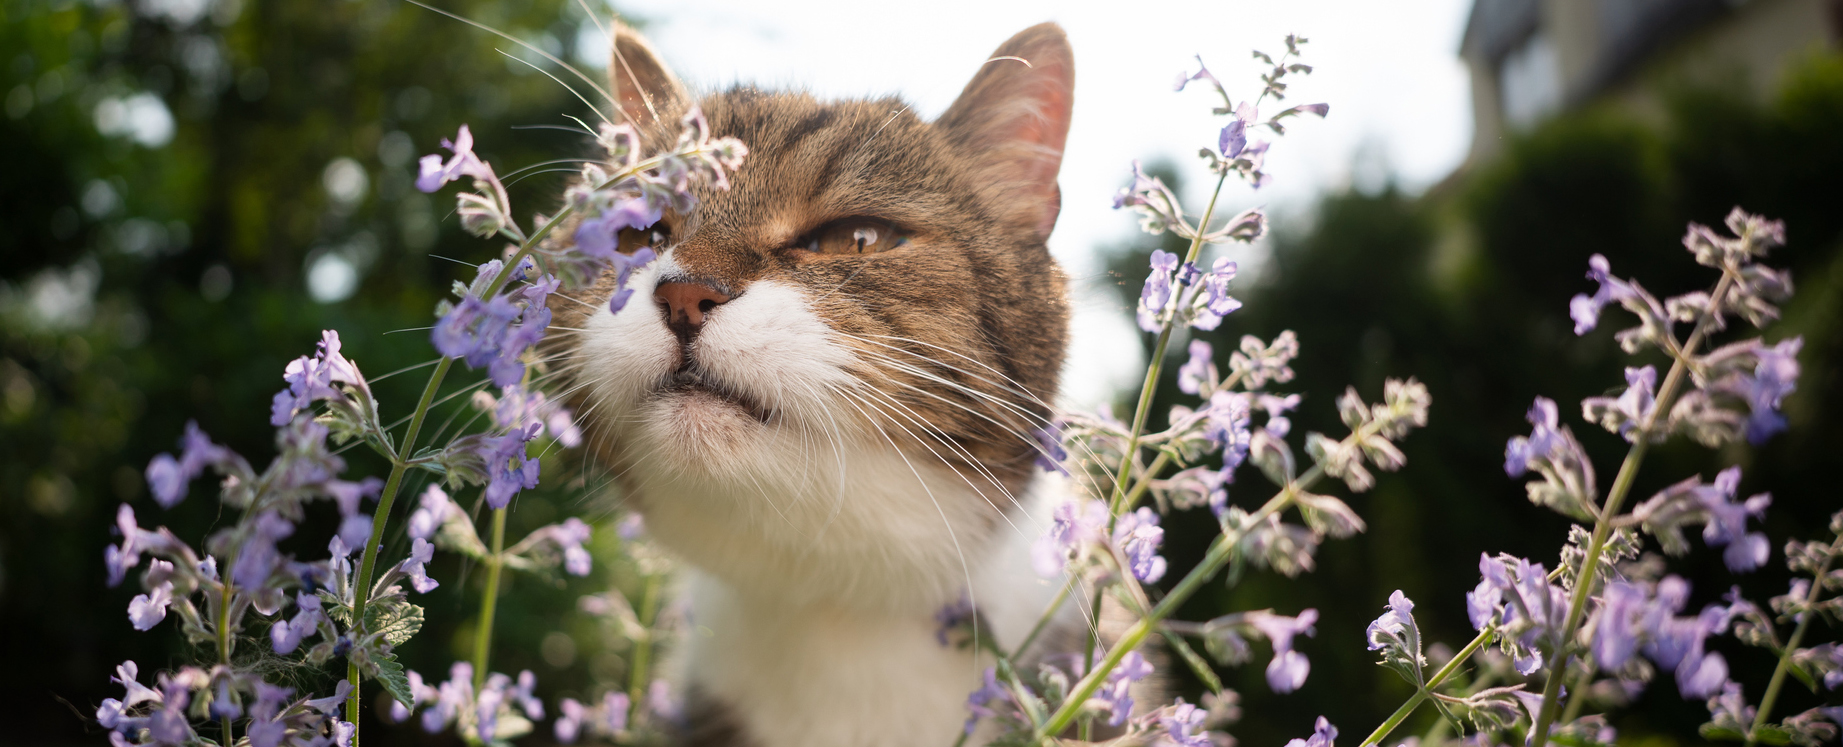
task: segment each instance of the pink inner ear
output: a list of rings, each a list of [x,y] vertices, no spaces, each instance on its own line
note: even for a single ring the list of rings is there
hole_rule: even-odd
[[[1051,22],[1023,30],[998,48],[968,84],[959,98],[938,121],[966,145],[985,154],[1001,169],[994,175],[1017,190],[1021,210],[1036,212],[1021,217],[1046,238],[1059,213],[1060,197],[1056,181],[1070,122],[1073,94],[1073,56],[1062,30]]]

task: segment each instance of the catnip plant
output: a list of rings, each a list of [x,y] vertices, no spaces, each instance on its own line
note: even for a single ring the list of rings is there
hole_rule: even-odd
[[[141,568],[130,625],[152,631],[172,612],[184,637],[215,658],[146,677],[132,660],[115,669],[124,697],[104,701],[95,714],[115,745],[356,745],[360,689],[374,681],[392,698],[388,719],[456,734],[470,744],[507,745],[549,719],[557,742],[654,742],[684,714],[649,662],[674,637],[681,615],[663,597],[672,563],[648,542],[637,515],[619,522],[620,553],[641,572],[640,604],[617,591],[582,597],[579,609],[632,651],[624,688],[545,705],[533,674],[491,671],[493,620],[503,571],[587,576],[591,526],[574,517],[507,543],[505,522],[515,496],[538,485],[541,464],[529,449],[580,445],[573,414],[546,395],[547,371],[536,349],[550,326],[549,297],[613,275],[610,312],[630,302],[629,276],[655,258],[654,248],[618,252],[622,230],[649,228],[667,209],[688,210],[694,184],[723,189],[748,152],[735,138],[715,138],[694,108],[672,148],[646,155],[632,126],[604,124],[591,132],[605,157],[586,161],[557,214],[520,225],[501,177],[475,154],[467,127],[422,161],[416,187],[429,193],[466,178],[455,212],[468,233],[512,243],[437,307],[430,378],[413,410],[390,422],[334,330],[285,370],[270,412],[278,453],[261,472],[189,423],[176,455],[160,454],[145,469],[155,503],[171,509],[209,469],[234,520],[195,548],[164,528],[145,530],[131,505],[118,509],[119,542],[105,549],[111,587]],[[969,601],[939,611],[939,645],[978,648],[994,662],[968,700],[963,743],[983,721],[997,725],[997,745],[1048,744],[1069,737],[1188,747],[1222,744],[1240,709],[1211,666],[1248,664],[1266,642],[1265,682],[1276,693],[1293,693],[1309,679],[1311,663],[1294,641],[1317,634],[1317,610],[1241,610],[1200,622],[1171,617],[1206,584],[1271,569],[1290,578],[1313,569],[1318,545],[1365,530],[1365,522],[1324,484],[1362,493],[1406,461],[1396,442],[1427,422],[1432,397],[1416,379],[1384,381],[1380,402],[1365,402],[1353,386],[1334,400],[1346,435],[1304,434],[1296,451],[1289,418],[1302,396],[1286,391],[1302,341],[1287,331],[1268,341],[1245,335],[1225,359],[1205,340],[1189,339],[1174,384],[1196,403],[1172,408],[1161,431],[1151,426],[1168,350],[1191,330],[1217,330],[1242,304],[1229,293],[1237,264],[1205,257],[1205,246],[1254,242],[1268,227],[1260,207],[1218,220],[1217,202],[1231,177],[1261,189],[1269,144],[1297,114],[1328,115],[1327,104],[1292,105],[1261,118],[1261,107],[1285,100],[1289,77],[1312,72],[1298,60],[1304,39],[1288,36],[1281,56],[1253,53],[1267,68],[1258,94],[1238,103],[1204,65],[1179,77],[1176,90],[1207,88],[1227,122],[1200,156],[1218,180],[1200,215],[1137,165],[1113,207],[1137,212],[1148,234],[1172,233],[1191,242],[1183,256],[1156,250],[1134,316],[1155,343],[1131,416],[1070,412],[1036,434],[1044,469],[1063,473],[1081,496],[1055,508],[1051,528],[1032,548],[1034,569],[1062,586],[1032,633],[1008,649],[986,636]],[[1816,709],[1774,721],[1774,708],[1788,678],[1814,690],[1843,686],[1843,655],[1836,643],[1810,644],[1812,620],[1842,613],[1843,512],[1831,522],[1831,538],[1786,544],[1786,563],[1800,578],[1762,607],[1738,594],[1685,615],[1690,590],[1654,552],[1685,554],[1692,525],[1736,573],[1768,563],[1772,544],[1749,524],[1769,507],[1770,495],[1739,498],[1740,468],[1685,479],[1640,502],[1629,495],[1650,446],[1680,436],[1714,447],[1745,439],[1757,445],[1788,426],[1778,407],[1797,382],[1800,339],[1718,342],[1734,320],[1764,328],[1793,289],[1788,275],[1758,262],[1785,239],[1782,224],[1735,210],[1722,233],[1693,223],[1683,242],[1697,262],[1720,273],[1711,289],[1659,300],[1595,255],[1587,276],[1599,286],[1568,304],[1577,334],[1590,332],[1614,303],[1639,319],[1615,337],[1627,354],[1663,354],[1672,365],[1628,367],[1621,394],[1582,401],[1582,416],[1631,444],[1604,494],[1591,461],[1551,399],[1535,398],[1529,434],[1508,440],[1505,473],[1527,480],[1528,499],[1576,521],[1552,567],[1509,555],[1480,557],[1481,583],[1464,597],[1477,636],[1455,652],[1422,640],[1411,599],[1397,590],[1363,639],[1416,692],[1360,743],[1377,746],[1424,703],[1443,717],[1414,743],[1611,745],[1615,736],[1605,717],[1668,669],[1681,696],[1708,703],[1707,739],[1808,747],[1835,736],[1843,709]],[[438,680],[401,667],[395,653],[421,629],[425,611],[412,600],[440,584],[425,569],[437,549],[465,557],[485,571],[473,651]],[[1155,585],[1174,570],[1161,554],[1164,524],[1207,506],[1219,530],[1201,561],[1163,593]],[[1154,672],[1144,648],[1155,639],[1206,686],[1200,702],[1136,703],[1134,686]],[[1118,636],[1090,636],[1078,651],[1039,651],[1039,635],[1066,604],[1096,622],[1105,603],[1133,618]],[[1707,642],[1728,633],[1775,656],[1778,666],[1756,705]],[[324,502],[340,517],[324,559],[300,560],[280,548]],[[381,558],[394,507],[412,469],[431,476],[404,523],[410,553],[392,563]],[[282,667],[338,667],[345,675],[330,693],[298,693],[269,679]],[[363,444],[390,462],[388,475],[347,479],[343,450]],[[478,414],[421,439],[429,413],[459,398]],[[1322,717],[1289,747],[1332,747],[1340,731]],[[457,361],[482,378],[445,395],[443,385]],[[1250,466],[1276,488],[1245,501]]]
[[[121,542],[105,548],[109,585],[117,585],[148,556],[128,617],[136,630],[152,630],[172,612],[190,643],[211,645],[215,660],[143,677],[137,662],[123,662],[114,677],[126,694],[103,701],[95,716],[118,745],[355,746],[361,687],[373,680],[392,697],[391,719],[403,722],[420,707],[422,727],[433,732],[451,728],[469,743],[500,745],[529,732],[547,714],[531,671],[509,677],[488,668],[501,572],[589,574],[591,526],[573,517],[506,544],[506,515],[514,495],[538,485],[541,463],[528,451],[534,442],[574,448],[582,439],[570,412],[545,396],[535,348],[550,325],[549,295],[584,286],[611,272],[619,285],[609,304],[617,310],[633,293],[624,287],[631,272],[655,258],[653,248],[616,252],[618,231],[653,224],[667,206],[688,209],[697,183],[723,188],[748,151],[734,138],[713,138],[700,112],[685,116],[682,135],[670,150],[645,156],[632,126],[603,124],[594,135],[606,158],[587,161],[556,216],[537,216],[527,231],[513,217],[507,190],[493,168],[474,153],[472,135],[464,124],[442,153],[423,157],[415,186],[428,193],[466,177],[474,190],[457,194],[457,215],[469,234],[512,241],[503,258],[486,261],[439,306],[430,341],[439,355],[419,401],[407,417],[389,423],[358,365],[343,355],[338,332],[327,330],[315,353],[288,364],[270,412],[278,454],[262,472],[188,423],[178,456],[159,454],[145,469],[152,495],[163,509],[180,503],[207,468],[219,477],[219,500],[238,518],[196,549],[166,529],[143,530],[132,506],[122,505],[116,519]],[[425,612],[411,599],[440,585],[425,569],[436,548],[466,556],[484,568],[485,580],[472,659],[453,663],[447,680],[436,683],[400,666],[395,651],[421,630]],[[630,693],[611,693],[593,708],[565,699],[555,728],[559,739],[585,732],[626,737],[675,712],[663,683],[646,681],[648,641],[641,642]],[[278,548],[320,503],[333,503],[341,519],[323,560],[302,560]],[[411,469],[434,475],[407,519],[409,557],[380,566],[384,538],[396,500]],[[320,698],[268,681],[276,661],[316,668],[344,662],[345,678]],[[620,617],[630,638],[643,639],[654,624],[663,562],[648,565],[648,608],[637,615],[607,595],[587,611]],[[464,395],[488,420],[484,431],[442,428],[425,444],[418,439],[433,407]],[[363,443],[392,464],[388,476],[346,480],[343,450]],[[456,361],[486,377],[437,399]],[[266,629],[270,652],[237,657],[239,641]],[[571,242],[545,241],[579,213]],[[490,514],[489,539],[483,540],[476,520],[482,507]],[[477,488],[472,511],[449,495]],[[621,529],[623,540],[640,543],[637,523]]]

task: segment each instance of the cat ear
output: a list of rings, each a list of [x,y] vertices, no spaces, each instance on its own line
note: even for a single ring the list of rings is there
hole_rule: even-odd
[[[643,131],[662,122],[671,120],[681,114],[689,101],[689,93],[663,63],[649,42],[634,29],[615,21],[612,42],[613,51],[610,67],[610,87],[623,120]]]
[[[999,47],[938,121],[957,145],[977,153],[988,177],[1005,183],[1015,193],[1017,208],[1023,211],[1018,217],[1046,239],[1060,211],[1060,193],[1056,182],[1071,116],[1074,75],[1072,51],[1062,30],[1056,23],[1044,23],[1023,30]]]

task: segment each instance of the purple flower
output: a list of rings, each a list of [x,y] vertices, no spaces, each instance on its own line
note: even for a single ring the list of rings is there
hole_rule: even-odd
[[[1079,557],[1085,553],[1088,546],[1099,542],[1104,538],[1109,515],[1107,507],[1098,500],[1069,501],[1058,505],[1053,512],[1053,523],[1049,530],[1033,544],[1032,552],[1034,568],[1042,577],[1051,578],[1061,575],[1071,557]]]
[[[1418,630],[1412,614],[1414,603],[1400,590],[1394,590],[1388,601],[1388,609],[1367,627],[1366,636],[1369,642],[1368,649],[1372,651],[1380,650],[1388,646],[1403,647],[1411,632]],[[1410,652],[1416,656],[1419,652]]]
[[[279,427],[287,424],[297,412],[309,408],[314,401],[343,398],[343,393],[333,384],[348,384],[368,392],[368,386],[356,366],[341,355],[341,342],[336,331],[326,329],[313,357],[303,356],[289,363],[285,368],[283,377],[288,386],[274,396],[272,403],[271,425]]]
[[[480,440],[479,453],[485,464],[489,480],[485,493],[487,504],[494,509],[504,508],[519,490],[537,487],[540,467],[539,462],[529,459],[526,450],[526,443],[535,437],[541,428],[534,423],[523,431],[514,431],[498,436],[488,436]]]
[[[502,264],[495,260],[480,266],[476,280],[459,303],[447,308],[431,332],[432,343],[443,356],[461,359],[472,369],[486,367],[495,385],[504,388],[518,383],[524,372],[524,364],[518,360],[524,351],[542,339],[551,317],[545,298],[559,285],[554,277],[547,275],[521,290],[483,300],[475,294],[483,292],[502,270]]]
[[[574,743],[578,739],[587,709],[580,702],[570,698],[562,698],[558,704],[559,715],[553,726],[553,733],[557,741],[566,744]]]
[[[1244,462],[1252,441],[1252,434],[1250,430],[1251,413],[1250,398],[1247,394],[1224,391],[1216,391],[1210,398],[1204,412],[1207,422],[1203,432],[1205,438],[1223,449],[1223,472],[1229,476]]]
[[[1220,132],[1218,147],[1223,157],[1232,160],[1238,158],[1245,150],[1247,143],[1247,132],[1258,112],[1251,102],[1244,101],[1236,110],[1234,120]]]
[[[1100,701],[1111,711],[1108,721],[1109,726],[1119,726],[1129,718],[1135,702],[1131,695],[1131,685],[1153,674],[1154,668],[1137,650],[1126,653],[1095,694],[1094,698]],[[1097,650],[1097,661],[1100,654]]]
[[[235,584],[246,589],[265,588],[281,558],[275,542],[292,535],[295,526],[273,511],[265,511],[257,516],[251,527],[251,532],[237,555],[231,570],[231,577]]]
[[[1189,360],[1178,371],[1178,389],[1187,394],[1197,395],[1209,379],[1209,371],[1212,364],[1213,349],[1209,342],[1199,339],[1193,339],[1188,344]]]
[[[145,474],[153,497],[164,508],[170,509],[184,498],[187,484],[198,476],[208,466],[230,466],[243,460],[224,447],[211,442],[194,421],[188,421],[182,441],[181,457],[176,460],[168,454],[158,454],[147,466]]]
[[[1114,541],[1125,555],[1130,573],[1141,582],[1154,583],[1164,576],[1167,566],[1167,561],[1156,553],[1165,533],[1159,525],[1159,516],[1149,508],[1141,507],[1133,513],[1124,515],[1117,520],[1114,532]]]
[[[968,696],[966,707],[971,713],[964,725],[965,734],[971,735],[978,721],[981,717],[993,717],[998,715],[993,705],[1002,706],[1012,702],[1012,696],[1004,686],[997,682],[995,668],[989,667],[984,672],[984,684]]]
[[[616,254],[611,258],[612,266],[617,274],[615,286],[615,292],[611,295],[609,303],[611,313],[618,313],[625,305],[634,292],[627,284],[633,272],[656,259],[656,252],[650,248],[641,248],[630,255]]]
[[[147,631],[164,619],[168,607],[173,601],[173,584],[169,581],[156,586],[150,593],[138,595],[129,603],[128,615],[132,625],[136,630]]]
[[[1538,462],[1550,458],[1565,442],[1559,430],[1557,407],[1551,399],[1538,396],[1525,417],[1534,427],[1529,437],[1514,437],[1507,442],[1505,472],[1512,478],[1518,477],[1535,468]]]
[[[494,179],[492,171],[472,152],[473,138],[467,125],[462,124],[454,141],[443,139],[440,144],[454,154],[445,163],[440,155],[426,155],[419,161],[419,175],[415,183],[418,190],[432,194],[448,182],[467,176],[489,181]]]
[[[1212,747],[1213,743],[1205,727],[1209,715],[1207,711],[1185,702],[1180,697],[1174,704],[1157,718],[1158,725],[1165,730],[1164,738],[1178,747]]]
[[[543,393],[530,390],[520,385],[516,384],[503,388],[498,399],[483,391],[474,396],[491,408],[494,422],[500,428],[521,430],[537,423],[552,437],[565,446],[573,448],[581,443],[581,433],[573,421],[573,415],[568,409],[549,401]]]
[[[578,518],[570,517],[565,522],[540,529],[550,541],[554,542],[563,553],[565,571],[572,575],[585,577],[590,572],[592,560],[590,554],[583,546],[590,538],[592,531],[590,526]]]
[[[668,722],[677,722],[681,719],[682,711],[681,705],[672,692],[670,684],[665,679],[653,679],[649,685],[647,695],[647,707],[655,716]]]
[[[1605,305],[1612,302],[1620,302],[1637,297],[1637,292],[1632,285],[1611,275],[1609,262],[1603,255],[1593,254],[1589,261],[1590,268],[1587,277],[1601,285],[1594,295],[1577,294],[1570,301],[1570,315],[1575,323],[1574,331],[1579,336],[1597,327],[1598,317]]]
[[[1605,397],[1586,398],[1582,402],[1584,417],[1597,422],[1633,442],[1639,437],[1633,432],[1652,417],[1656,407],[1655,392],[1657,381],[1657,373],[1655,367],[1647,365],[1641,368],[1625,367],[1626,390],[1617,398]]]
[[[449,517],[461,515],[461,510],[449,498],[439,485],[431,483],[420,498],[420,506],[409,519],[408,532],[412,538],[432,539]]]
[[[1160,179],[1146,176],[1136,159],[1132,164],[1133,184],[1120,191],[1113,202],[1113,208],[1131,207],[1140,213],[1142,229],[1151,234],[1156,235],[1170,229],[1184,226],[1178,199]]]
[[[1275,439],[1284,439],[1290,431],[1290,420],[1284,414],[1297,408],[1301,400],[1300,394],[1281,396],[1262,393],[1255,396],[1255,406],[1267,414],[1267,419],[1263,427]]]
[[[617,201],[597,217],[583,221],[578,227],[574,235],[576,248],[584,254],[601,261],[613,261],[618,252],[620,231],[626,229],[645,229],[657,223],[662,217],[663,205],[656,205],[644,197],[633,197]]]
[[[271,628],[270,634],[273,650],[278,654],[288,654],[294,651],[305,637],[318,629],[319,624],[325,621],[320,598],[316,595],[305,593],[298,593],[296,597],[297,612],[291,620],[278,620]]]
[[[1199,70],[1196,74],[1181,73],[1175,86],[1174,90],[1180,92],[1192,81],[1201,80],[1208,80],[1213,87],[1220,92],[1224,90],[1221,84],[1204,65],[1199,54],[1197,58],[1199,65]]]
[[[629,712],[632,705],[629,696],[624,693],[611,691],[604,694],[602,706],[604,723],[610,735],[618,734],[626,730]]]
[[[411,553],[399,566],[399,570],[410,578],[411,585],[418,593],[428,593],[439,586],[438,582],[427,576],[424,564],[432,560],[433,547],[426,539],[414,538]]]
[[[945,647],[949,646],[949,633],[954,629],[972,622],[975,615],[969,596],[963,592],[959,597],[943,606],[935,612],[934,616],[937,626],[935,635],[940,646]]]
[[[1162,315],[1170,301],[1172,293],[1172,274],[1179,263],[1178,257],[1171,253],[1155,249],[1150,258],[1151,270],[1143,286],[1138,309],[1138,319],[1140,327],[1146,332],[1154,332],[1158,331]]]
[[[131,507],[124,503],[118,509],[115,529],[123,538],[120,545],[110,545],[105,548],[105,564],[108,571],[108,586],[113,587],[119,585],[128,570],[138,565],[141,553],[165,551],[172,548],[176,543],[166,531],[152,532],[141,529]]]
[[[1802,336],[1783,340],[1775,346],[1761,350],[1753,377],[1746,381],[1745,395],[1750,407],[1750,412],[1746,426],[1746,434],[1749,442],[1757,446],[1775,434],[1786,429],[1786,419],[1778,411],[1784,397],[1794,391],[1800,374],[1800,367],[1796,357],[1802,346]]]
[[[1285,747],[1332,747],[1339,730],[1330,724],[1326,718],[1319,716],[1315,723],[1314,733],[1311,737],[1304,739],[1294,739],[1289,741]]]
[[[1615,673],[1627,663],[1637,650],[1640,623],[1646,602],[1646,595],[1643,589],[1627,582],[1614,580],[1608,583],[1602,596],[1601,608],[1595,613],[1592,648],[1594,659],[1603,672]]]
[[[1761,518],[1772,500],[1769,493],[1756,494],[1742,502],[1735,502],[1741,470],[1736,466],[1721,471],[1712,484],[1704,485],[1699,476],[1693,476],[1667,488],[1634,509],[1633,515],[1641,522],[1646,531],[1656,536],[1667,552],[1678,553],[1686,550],[1680,529],[1687,524],[1700,522],[1704,525],[1703,538],[1712,547],[1726,546],[1723,559],[1731,570],[1737,572],[1750,571],[1764,564],[1771,550],[1763,533],[1747,532],[1748,517]]]
[[[1193,297],[1194,312],[1190,323],[1193,327],[1207,331],[1215,330],[1225,316],[1241,308],[1242,302],[1228,295],[1228,286],[1237,274],[1238,268],[1237,264],[1226,259],[1217,259],[1210,271],[1202,276],[1201,291]]]
[[[177,678],[161,677],[161,707],[152,714],[148,723],[149,735],[154,742],[177,745],[189,742],[195,736],[185,712],[191,696],[190,689]]]
[[[1067,475],[1069,471],[1062,465],[1069,457],[1062,443],[1060,428],[1057,423],[1052,422],[1041,428],[1033,430],[1031,434],[1037,443],[1036,465],[1047,472],[1054,472]]]
[[[1278,693],[1291,693],[1304,684],[1310,670],[1310,664],[1306,657],[1292,648],[1295,635],[1303,634],[1309,636],[1315,635],[1315,623],[1318,615],[1315,609],[1302,610],[1295,618],[1267,613],[1249,613],[1246,618],[1248,623],[1269,639],[1275,653],[1266,670],[1266,677],[1271,688]]]
[[[522,670],[507,694],[520,708],[528,719],[539,720],[544,717],[544,709],[541,700],[535,696],[535,675],[529,670]]]

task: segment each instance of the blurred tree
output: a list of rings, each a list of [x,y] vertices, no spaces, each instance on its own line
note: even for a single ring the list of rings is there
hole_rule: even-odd
[[[513,200],[525,210],[554,208],[568,165],[553,159],[587,153],[587,137],[557,130],[596,117],[569,91],[501,48],[594,95],[557,66],[490,34],[412,4],[388,2],[257,3],[240,0],[0,0],[0,133],[12,155],[0,176],[0,384],[0,654],[15,675],[0,683],[0,705],[11,744],[99,740],[87,723],[98,701],[115,693],[106,676],[113,665],[131,656],[152,669],[178,664],[182,645],[171,629],[132,635],[123,612],[132,590],[102,590],[102,551],[117,504],[134,505],[148,526],[163,524],[196,541],[222,519],[206,489],[168,513],[146,499],[140,470],[156,452],[171,450],[187,419],[260,464],[273,452],[266,408],[286,360],[310,352],[321,328],[345,330],[346,350],[373,377],[430,359],[433,351],[386,332],[422,337],[437,299],[495,249],[461,234],[447,201],[412,189],[416,160],[465,121],[480,137],[480,153],[507,173],[522,165]],[[443,8],[519,37],[562,59],[594,60],[603,41],[579,2],[452,0]],[[606,577],[568,591],[539,591],[502,613],[502,669],[556,671],[539,660],[540,640],[583,589],[607,589]],[[443,673],[478,598],[471,584],[446,584],[426,601],[441,614],[404,653],[413,668]],[[577,489],[527,496],[513,517],[513,533],[581,511]],[[386,406],[405,412],[423,383],[414,373],[377,382]],[[586,661],[600,650],[587,644],[550,656],[560,666]],[[361,450],[346,453],[356,474],[378,473],[379,463]],[[414,737],[411,729],[366,729],[367,741]],[[547,687],[588,688],[579,675]],[[303,684],[323,687],[319,673],[302,672]],[[455,260],[434,258],[437,247],[454,247]]]

